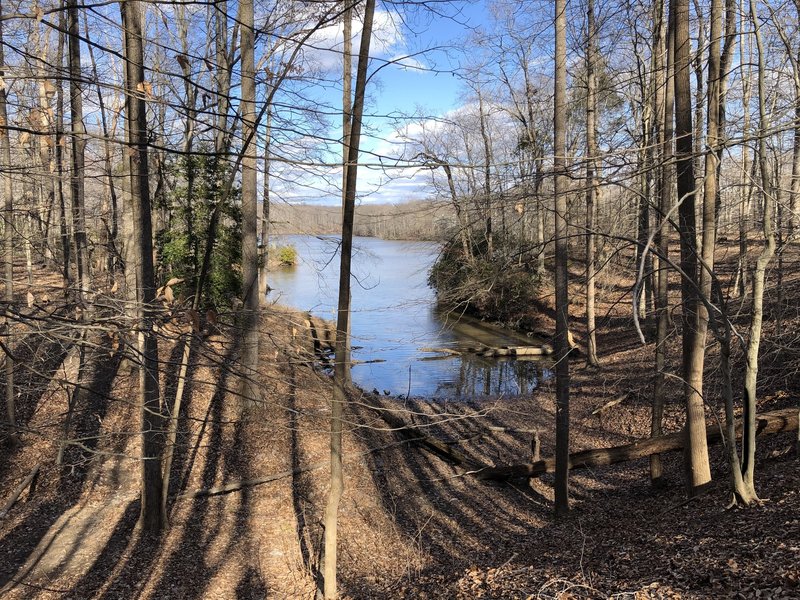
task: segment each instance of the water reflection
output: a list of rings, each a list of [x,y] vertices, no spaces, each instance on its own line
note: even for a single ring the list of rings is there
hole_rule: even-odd
[[[384,391],[398,395],[456,398],[526,394],[551,375],[546,361],[524,357],[513,359],[484,358],[473,354],[445,355],[435,352],[422,352],[423,348],[456,349],[479,345],[495,346],[520,345],[520,340],[483,327],[479,323],[446,317],[436,312],[434,294],[427,284],[427,273],[440,250],[437,244],[367,238],[355,238],[354,243],[351,334],[354,347],[353,358],[358,361],[381,360],[386,362],[354,365],[353,380],[364,389]],[[339,238],[329,236],[285,236],[277,243],[293,243],[297,249],[300,263],[294,267],[280,269],[270,273],[271,298],[325,319],[334,320],[337,295]]]

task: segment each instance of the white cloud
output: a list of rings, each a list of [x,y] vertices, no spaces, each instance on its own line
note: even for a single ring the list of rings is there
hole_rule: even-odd
[[[304,52],[304,60],[315,68],[326,71],[341,68],[344,34],[342,22],[322,28],[312,35]],[[376,11],[373,23],[373,34],[370,54],[374,57],[386,57],[399,52],[406,41],[400,25],[392,14],[386,11]],[[363,22],[359,19],[354,19],[352,45],[354,54],[357,54],[363,28]]]

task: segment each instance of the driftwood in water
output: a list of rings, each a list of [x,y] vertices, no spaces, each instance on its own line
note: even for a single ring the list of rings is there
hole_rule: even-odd
[[[569,461],[569,469],[575,469],[603,466],[643,458],[648,456],[683,449],[685,441],[685,433],[679,432],[672,434],[638,441],[631,444],[609,448],[587,450],[571,454]],[[530,463],[488,468],[474,474],[480,479],[497,481],[518,478],[534,478],[546,473],[552,473],[555,469],[555,458],[550,458]],[[798,424],[798,407],[773,411],[761,414],[757,417],[756,430],[758,436],[797,430]],[[722,442],[723,437],[720,427],[716,424],[707,427],[706,434],[709,444]],[[741,437],[741,428],[737,428],[737,437]]]
[[[334,346],[334,339],[330,329],[324,321],[320,321],[319,326],[316,325],[310,313],[305,313],[304,325],[309,331],[311,336],[315,353],[320,355],[333,350]]]
[[[536,346],[501,346],[497,347],[485,346],[478,346],[447,348],[442,347],[428,348],[422,348],[421,352],[432,352],[453,355],[475,354],[484,357],[528,356],[547,356],[553,354],[553,348],[547,344]]]
[[[18,500],[23,491],[29,487],[30,487],[32,494],[36,484],[36,479],[39,473],[40,468],[40,464],[36,464],[29,474],[26,477],[14,490],[8,500],[0,511],[0,519],[6,515]]]

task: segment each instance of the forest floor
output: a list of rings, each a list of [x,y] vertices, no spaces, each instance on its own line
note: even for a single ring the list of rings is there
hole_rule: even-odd
[[[181,410],[172,476],[168,531],[156,541],[138,531],[139,416],[136,405],[137,374],[111,335],[93,337],[84,393],[78,398],[71,439],[81,442],[67,447],[64,468],[54,465],[74,364],[75,342],[48,331],[25,330],[18,333],[18,404],[21,445],[0,449],[0,498],[2,502],[37,463],[41,465],[38,483],[0,521],[0,595],[4,598],[312,598],[317,590],[323,514],[327,491],[330,378],[314,365],[310,340],[301,314],[275,305],[264,312],[261,342],[263,404],[244,410],[235,393],[237,336],[225,318],[214,335],[195,336],[187,397]],[[552,477],[501,484],[483,483],[392,430],[371,407],[400,409],[404,420],[445,441],[476,462],[498,465],[528,461],[531,454],[531,434],[502,432],[495,428],[540,431],[542,457],[554,451],[554,381],[544,379],[535,393],[522,397],[459,401],[396,398],[355,393],[348,406],[345,454],[346,487],[340,510],[340,589],[346,598],[800,598],[800,483],[794,433],[759,438],[756,485],[764,502],[752,508],[731,508],[726,463],[719,445],[711,449],[714,483],[702,497],[686,501],[680,454],[664,455],[666,483],[656,490],[649,482],[647,459],[571,473],[571,516],[553,520]],[[571,361],[571,449],[601,448],[630,442],[649,435],[653,344],[641,345],[631,325],[629,280],[601,281],[599,317],[601,369],[586,369],[580,354]],[[759,410],[798,406],[800,258],[795,247],[783,255],[784,281],[768,288]],[[164,398],[174,398],[181,347],[174,337],[161,339]],[[709,345],[706,391],[709,423],[722,414],[714,344]],[[679,382],[671,379],[664,429],[677,431],[683,424]],[[193,496],[191,492],[276,475],[271,481],[216,496]],[[38,272],[32,292],[40,303],[48,285],[58,285],[48,273]],[[669,343],[670,369],[677,370],[680,341],[674,334]],[[747,307],[730,303],[740,328],[746,323]],[[733,258],[721,249],[720,272],[733,272]],[[592,411],[623,394],[626,399],[596,417]],[[741,384],[741,351],[737,351],[736,381]],[[577,322],[582,309],[578,300],[572,311]],[[573,281],[579,299],[580,276]]]

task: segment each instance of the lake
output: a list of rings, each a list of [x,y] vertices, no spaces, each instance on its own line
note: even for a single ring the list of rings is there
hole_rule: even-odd
[[[545,360],[484,358],[473,355],[447,356],[421,350],[425,348],[455,348],[479,344],[495,346],[520,344],[519,340],[485,328],[473,319],[457,319],[440,314],[436,308],[435,294],[427,283],[427,275],[441,247],[436,243],[384,240],[373,238],[354,238],[351,311],[352,359],[359,361],[381,360],[386,361],[352,366],[353,382],[368,391],[375,389],[397,395],[442,398],[470,398],[480,396],[509,396],[529,393],[536,387],[540,378],[552,376]],[[340,238],[336,236],[275,236],[272,241],[278,245],[293,244],[298,252],[298,265],[274,269],[269,273],[270,299],[333,321],[336,317]]]

